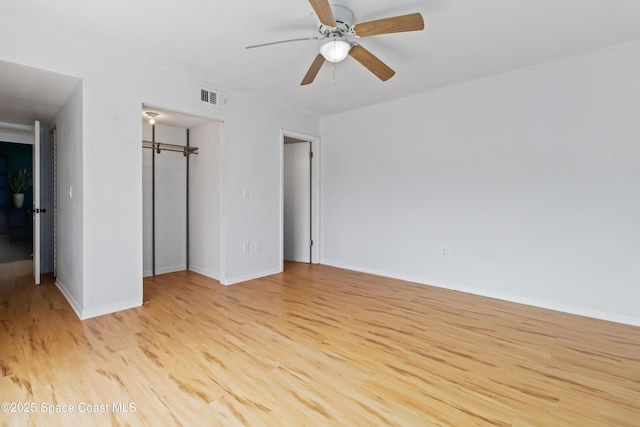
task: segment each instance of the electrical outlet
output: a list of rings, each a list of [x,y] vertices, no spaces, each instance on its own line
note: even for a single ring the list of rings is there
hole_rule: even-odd
[[[449,257],[449,249],[445,247],[441,249],[441,257]]]
[[[250,251],[250,242],[243,242],[242,247],[242,251],[245,252],[245,253]]]

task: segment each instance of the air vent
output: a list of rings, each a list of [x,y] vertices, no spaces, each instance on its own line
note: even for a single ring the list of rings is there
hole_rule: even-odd
[[[226,95],[222,92],[200,87],[200,101],[206,104],[211,105],[222,108],[226,108]]]

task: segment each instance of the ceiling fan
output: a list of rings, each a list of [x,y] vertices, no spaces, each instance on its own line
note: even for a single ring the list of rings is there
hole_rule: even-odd
[[[336,63],[341,61],[350,56],[359,62],[381,80],[385,81],[391,78],[396,72],[353,39],[383,34],[423,30],[424,22],[421,13],[416,13],[354,24],[353,12],[345,6],[330,4],[328,0],[309,0],[312,7],[320,22],[317,32],[311,37],[286,40],[249,46],[245,47],[249,49],[283,43],[307,40],[328,40],[320,48],[319,52],[302,81],[300,85],[307,85],[313,82],[325,61]]]

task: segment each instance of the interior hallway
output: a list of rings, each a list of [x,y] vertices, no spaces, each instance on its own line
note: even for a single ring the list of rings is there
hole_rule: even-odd
[[[10,241],[8,234],[0,234],[0,264],[23,260],[31,260],[32,256],[32,240]]]

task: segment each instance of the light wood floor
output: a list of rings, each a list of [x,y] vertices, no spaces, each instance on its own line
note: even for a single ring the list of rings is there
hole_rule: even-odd
[[[28,276],[0,279],[0,402],[36,403],[36,414],[0,413],[2,425],[91,425],[356,426],[389,425],[412,426],[640,426],[640,328],[605,322],[323,266],[286,264],[286,273],[228,287],[189,271],[145,279],[145,298],[149,303],[140,308],[79,322],[49,276],[41,287],[33,287]],[[73,414],[42,414],[51,405],[72,405]],[[87,413],[86,406],[106,413]],[[116,412],[118,403],[130,412]]]

